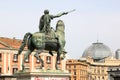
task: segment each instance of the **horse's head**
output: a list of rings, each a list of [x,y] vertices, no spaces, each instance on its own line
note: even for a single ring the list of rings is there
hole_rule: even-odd
[[[58,20],[57,24],[56,25],[56,31],[59,31],[64,32],[65,26],[63,21],[62,20]]]

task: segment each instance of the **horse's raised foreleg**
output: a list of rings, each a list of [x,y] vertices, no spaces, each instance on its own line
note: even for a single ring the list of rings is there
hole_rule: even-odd
[[[39,49],[34,56],[35,57],[37,57],[35,58],[41,62],[40,70],[41,69],[44,67],[44,63],[40,56],[39,55],[42,51],[42,49]]]
[[[24,57],[22,63],[22,70],[26,69],[25,68],[24,63],[27,58],[28,58],[32,51],[30,50],[28,50],[24,55]]]

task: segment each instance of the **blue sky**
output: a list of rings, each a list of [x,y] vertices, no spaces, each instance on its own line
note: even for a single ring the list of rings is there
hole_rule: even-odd
[[[76,58],[78,59],[83,53],[85,49],[98,40],[108,46],[109,46],[113,53],[114,53],[116,49],[120,48],[120,5],[120,0],[74,0],[1,0],[0,3],[0,28],[1,26],[0,32],[0,36],[3,37],[7,37],[11,38],[15,37],[18,39],[22,39],[24,35],[26,32],[30,32],[33,33],[38,31],[39,19],[45,9],[49,9],[50,10],[50,14],[54,14],[53,15],[66,11],[69,11],[73,9],[76,9],[76,11],[67,15],[61,17],[53,20],[51,23],[51,25],[55,30],[55,25],[58,19],[59,20],[60,19],[64,21],[65,25],[66,40],[66,44],[65,49],[67,50],[69,59],[70,58]]]

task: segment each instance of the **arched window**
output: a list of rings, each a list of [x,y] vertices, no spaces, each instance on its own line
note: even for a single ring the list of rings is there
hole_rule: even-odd
[[[50,64],[51,62],[51,58],[52,57],[48,56],[46,58],[46,63]]]
[[[13,74],[17,72],[18,70],[18,68],[13,68]]]
[[[102,80],[104,80],[104,77],[102,77]]]
[[[14,54],[13,57],[13,61],[16,62],[18,61],[18,54]]]

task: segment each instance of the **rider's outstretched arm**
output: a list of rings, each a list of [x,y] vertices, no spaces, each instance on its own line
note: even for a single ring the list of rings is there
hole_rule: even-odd
[[[54,16],[51,17],[53,18],[62,17],[60,16],[65,15],[69,13],[67,12],[62,12],[64,13],[60,13]]]

